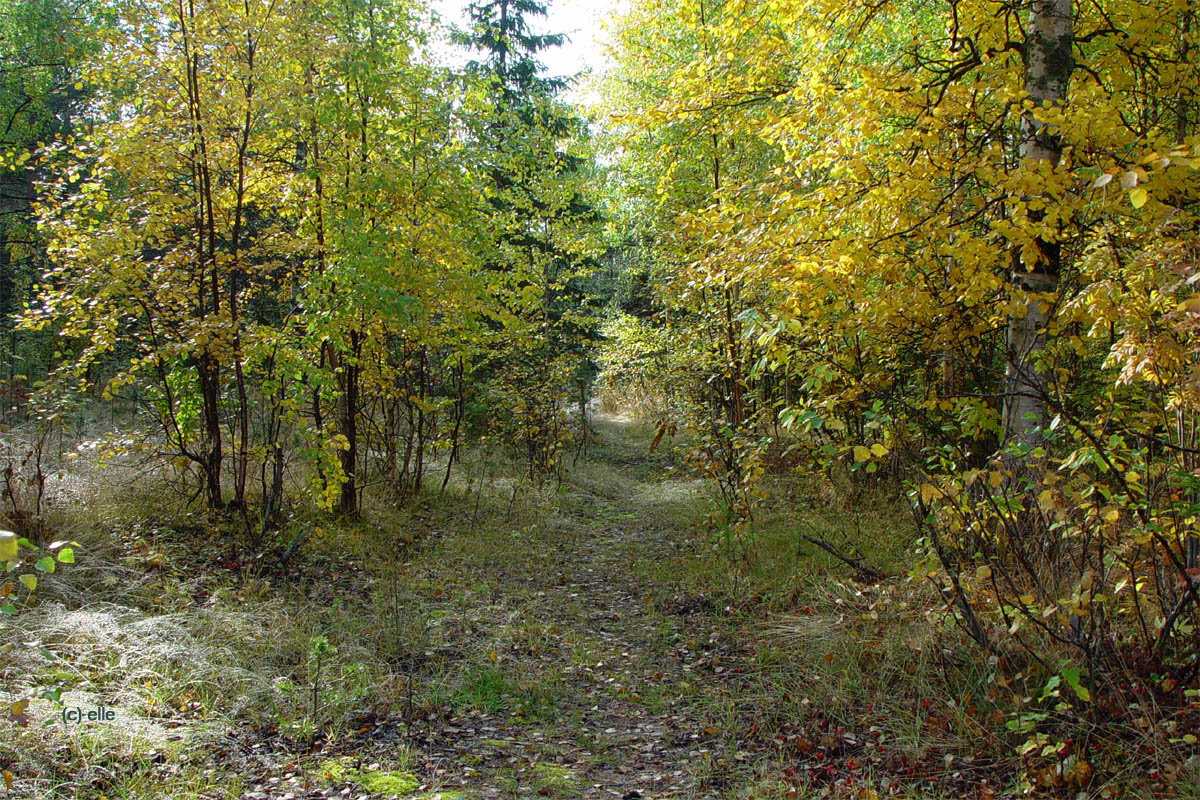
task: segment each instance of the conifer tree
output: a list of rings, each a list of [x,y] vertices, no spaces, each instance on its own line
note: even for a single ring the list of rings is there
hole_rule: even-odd
[[[530,19],[546,16],[546,4],[533,0],[485,0],[469,6],[470,30],[458,32],[457,42],[481,53],[467,68],[487,93],[483,126],[477,133],[486,177],[489,225],[495,236],[494,251],[485,261],[510,316],[496,351],[501,365],[496,401],[515,409],[513,419],[522,428],[516,436],[528,455],[531,474],[552,469],[563,430],[557,419],[565,389],[582,373],[586,343],[594,328],[584,281],[594,267],[587,232],[599,217],[584,195],[586,160],[570,147],[586,135],[586,125],[558,98],[570,83],[566,78],[544,76],[538,53],[565,43],[564,35],[533,33]]]

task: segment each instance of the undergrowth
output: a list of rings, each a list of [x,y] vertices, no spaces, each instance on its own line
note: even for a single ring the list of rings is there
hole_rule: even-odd
[[[127,797],[192,797],[215,785],[235,797],[255,776],[247,761],[234,755],[247,731],[272,741],[281,752],[333,752],[367,719],[394,712],[412,729],[447,703],[545,714],[552,696],[524,680],[504,685],[503,696],[480,668],[494,648],[484,633],[489,611],[499,598],[482,576],[512,537],[537,535],[544,496],[515,477],[521,466],[479,453],[442,493],[430,492],[401,509],[388,497],[369,495],[360,521],[295,512],[254,552],[241,537],[245,522],[232,515],[217,519],[192,509],[187,498],[146,476],[134,483],[115,479],[123,465],[96,472],[93,463],[75,462],[73,486],[88,480],[91,501],[51,516],[57,536],[70,536],[81,556],[72,568],[44,578],[15,621],[0,629],[3,697],[35,697],[26,726],[5,722],[0,739],[0,767],[13,781],[11,796],[68,798]],[[62,717],[63,708],[110,708],[115,718],[107,724],[68,724]],[[287,544],[303,533],[303,554],[281,567],[275,561]],[[477,652],[463,651],[464,638]]]
[[[947,612],[946,601],[924,573],[908,509],[887,484],[799,486],[789,474],[767,476],[768,497],[745,524],[724,528],[717,495],[680,467],[665,446],[650,454],[648,426],[612,419],[563,481],[534,485],[521,479],[522,465],[487,454],[467,454],[443,495],[431,490],[404,507],[368,492],[360,521],[293,512],[257,551],[237,545],[238,519],[211,519],[152,482],[94,481],[92,501],[56,518],[79,552],[77,563],[44,578],[37,593],[0,632],[4,696],[34,696],[28,727],[2,722],[0,768],[13,776],[12,796],[48,798],[240,796],[273,775],[314,791],[403,786],[422,797],[438,785],[409,761],[380,766],[358,756],[365,742],[385,728],[412,749],[448,718],[480,718],[491,732],[478,746],[508,752],[507,726],[548,732],[535,761],[490,774],[496,785],[568,798],[582,793],[587,766],[554,764],[554,740],[577,741],[595,770],[615,769],[620,759],[610,734],[585,734],[573,676],[601,671],[604,648],[561,619],[608,614],[580,592],[566,594],[551,618],[529,614],[546,584],[563,578],[538,571],[554,547],[568,553],[607,531],[613,558],[642,589],[635,601],[654,636],[623,656],[643,678],[633,685],[600,684],[604,695],[649,715],[695,723],[668,734],[686,738],[686,778],[709,795],[743,798],[1072,796],[1189,796],[1197,767],[1179,757],[1189,717],[1181,715],[1174,730],[1136,721],[1163,718],[1152,689],[1138,689],[1147,713],[1090,729],[1096,758],[1085,772],[1060,731],[1052,754],[1022,752],[1024,719],[1057,700],[1043,673],[1008,669],[974,647]],[[113,709],[111,724],[64,724],[60,707]],[[1040,785],[1020,787],[1035,758],[1059,768]],[[274,566],[279,553],[300,534],[304,545],[285,567]],[[482,764],[485,757],[467,749],[458,758]],[[676,673],[659,664],[685,663]]]

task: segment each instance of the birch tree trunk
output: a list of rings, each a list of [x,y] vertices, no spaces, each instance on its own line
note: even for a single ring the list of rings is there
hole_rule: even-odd
[[[1039,443],[1048,420],[1046,396],[1049,387],[1045,376],[1038,373],[1037,364],[1046,344],[1046,328],[1050,319],[1051,297],[1058,287],[1062,264],[1061,244],[1057,237],[1043,233],[1036,238],[1037,262],[1023,264],[1018,253],[1014,253],[1013,287],[1016,298],[1024,300],[1023,312],[1010,315],[1007,332],[1005,440],[1035,445]],[[1024,87],[1035,109],[1025,111],[1021,118],[1019,154],[1024,168],[1051,170],[1057,166],[1062,154],[1062,142],[1056,129],[1037,118],[1037,108],[1065,104],[1068,98],[1068,86],[1073,67],[1073,0],[1031,0],[1024,55]],[[1044,216],[1040,210],[1029,210],[1028,219],[1031,226],[1039,226]]]

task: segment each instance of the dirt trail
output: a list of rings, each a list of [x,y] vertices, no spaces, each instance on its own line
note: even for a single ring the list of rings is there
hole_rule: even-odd
[[[545,559],[519,565],[502,580],[530,588],[511,610],[514,624],[536,623],[548,632],[546,646],[505,655],[505,672],[545,676],[554,699],[535,719],[487,713],[450,721],[433,735],[448,773],[459,772],[459,780],[447,780],[445,788],[484,798],[529,795],[596,798],[720,796],[722,748],[711,740],[716,731],[704,718],[703,683],[720,667],[711,655],[720,648],[711,620],[713,608],[707,600],[677,585],[677,577],[661,569],[690,535],[671,522],[673,502],[694,502],[691,484],[666,479],[669,458],[647,454],[648,444],[618,418],[598,421],[599,442],[572,474],[541,552]]]
[[[454,632],[439,642],[443,649],[460,653],[479,649],[481,637],[470,632],[483,627],[491,651],[482,662],[460,668],[455,694],[415,721],[395,712],[375,721],[346,752],[359,764],[387,766],[401,749],[408,750],[405,769],[422,782],[416,797],[469,800],[500,798],[720,798],[744,756],[719,740],[714,700],[742,676],[736,645],[723,636],[718,611],[671,567],[680,552],[696,547],[684,519],[695,516],[699,483],[668,476],[669,456],[649,453],[645,432],[615,417],[596,420],[597,441],[553,496],[548,524],[475,568],[468,579],[487,586],[491,601],[482,609],[466,606]],[[276,770],[277,779],[242,795],[248,800],[331,797],[388,797],[351,784],[319,788]],[[497,546],[509,547],[504,533]]]

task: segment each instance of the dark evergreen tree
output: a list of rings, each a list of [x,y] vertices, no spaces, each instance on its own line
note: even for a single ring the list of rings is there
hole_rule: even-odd
[[[52,341],[50,334],[36,335],[16,330],[15,320],[26,302],[32,299],[38,278],[45,266],[44,247],[36,227],[33,210],[41,171],[39,161],[42,146],[70,132],[88,94],[77,81],[71,58],[91,46],[81,34],[86,9],[78,9],[63,0],[0,0],[0,365],[0,378],[7,393],[16,393],[50,368],[51,344],[40,345],[41,340]]]
[[[467,47],[481,52],[483,57],[469,64],[470,71],[493,79],[498,92],[497,101],[509,106],[521,105],[538,96],[553,96],[566,87],[567,81],[562,78],[550,78],[539,75],[545,66],[538,60],[538,52],[563,45],[567,38],[561,34],[535,34],[530,30],[528,17],[547,17],[547,4],[531,0],[492,0],[472,3],[467,9],[471,25],[470,30],[457,32],[454,40]]]
[[[548,285],[562,283],[560,290],[547,293],[545,312],[557,323],[572,310],[588,303],[580,281],[566,276],[573,266],[596,267],[590,258],[577,265],[546,233],[548,222],[587,225],[597,222],[600,217],[581,191],[547,192],[547,186],[574,187],[589,165],[584,158],[571,154],[562,145],[566,141],[587,136],[586,124],[557,98],[569,86],[570,78],[543,75],[544,67],[537,54],[568,41],[563,34],[540,34],[532,32],[529,19],[547,16],[547,4],[533,0],[489,0],[469,5],[470,30],[456,32],[457,42],[480,53],[482,57],[469,63],[468,71],[488,85],[493,112],[480,138],[493,191],[488,196],[503,244],[536,254],[544,264],[543,278]],[[572,339],[585,332],[572,325]],[[492,267],[504,268],[498,259]]]
[[[587,125],[559,97],[570,84],[567,78],[546,75],[539,54],[566,41],[565,35],[533,33],[530,20],[546,16],[547,4],[533,0],[478,0],[468,8],[470,28],[457,34],[456,41],[480,54],[467,71],[488,92],[486,120],[476,134],[485,171],[490,228],[495,234],[495,248],[484,259],[512,313],[525,321],[529,334],[520,346],[506,341],[496,349],[497,380],[508,385],[499,389],[525,409],[520,425],[524,432],[554,430],[563,401],[576,397],[593,372],[587,354],[596,331],[596,312],[603,303],[589,289],[589,276],[598,265],[584,245],[600,218],[582,191],[591,162],[570,149],[587,137]],[[531,473],[544,472],[556,462],[550,440],[532,441],[533,435],[519,435],[529,456]]]

